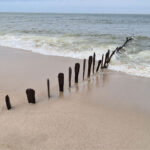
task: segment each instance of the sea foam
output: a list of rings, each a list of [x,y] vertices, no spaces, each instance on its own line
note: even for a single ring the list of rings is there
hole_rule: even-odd
[[[8,34],[4,36],[0,36],[0,46],[4,46],[26,50],[45,55],[61,56],[65,57],[69,57],[81,59],[87,58],[95,52],[97,56],[96,58],[97,60],[101,59],[102,54],[106,53],[107,49],[113,50],[118,46],[114,44],[109,44],[93,45],[88,43],[83,39],[79,37],[63,36],[52,36],[54,37],[46,36],[22,35],[17,35],[17,36],[9,34]],[[150,77],[150,64],[149,66],[150,60],[150,51],[148,50],[144,50],[146,51],[141,51],[135,54],[125,53],[127,55],[123,55],[124,59],[120,59],[123,57],[121,56],[114,56],[109,67],[111,69],[116,71],[120,71],[133,75],[141,76],[146,77]],[[146,62],[142,63],[143,59]],[[141,63],[138,62],[140,59]]]

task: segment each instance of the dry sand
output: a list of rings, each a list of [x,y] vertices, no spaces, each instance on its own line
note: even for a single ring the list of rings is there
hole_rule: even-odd
[[[108,70],[104,70],[104,71],[92,76],[89,81],[87,78],[83,83],[81,78],[82,74],[82,60],[61,57],[47,56],[36,54],[26,51],[8,48],[0,47],[0,150],[149,150],[150,148],[150,79],[131,76],[123,73],[119,73]],[[68,88],[68,67],[70,66],[74,68],[74,62],[81,62],[80,82],[78,86],[73,84],[70,90]],[[36,90],[36,96],[37,104],[35,105],[28,104],[25,93],[25,88],[32,88]],[[58,89],[57,76],[59,72],[64,72],[66,81],[65,90],[65,94],[59,94]],[[6,110],[4,98],[7,93],[10,96],[13,109],[9,111]],[[49,76],[51,83],[51,100],[47,98],[46,80]]]

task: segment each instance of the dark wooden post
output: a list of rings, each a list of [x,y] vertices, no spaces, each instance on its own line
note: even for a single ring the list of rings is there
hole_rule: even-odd
[[[103,66],[104,54],[102,56],[101,64],[101,68],[102,70],[104,66]]]
[[[64,91],[64,74],[63,73],[59,73],[58,76],[59,87],[59,91],[62,92]]]
[[[86,63],[86,59],[84,59],[83,66],[83,79],[84,81],[85,71]]]
[[[105,55],[103,68],[106,68],[107,58],[107,52]]]
[[[94,52],[93,59],[93,75],[95,71],[95,62],[96,54]]]
[[[112,52],[109,58],[108,63],[110,63],[111,59],[116,52],[116,50],[119,48],[115,48],[117,49],[113,51]]]
[[[28,102],[28,103],[32,103],[35,104],[36,103],[35,98],[35,91],[32,89],[27,89],[26,91]]]
[[[10,110],[12,108],[11,105],[9,96],[7,95],[5,98],[6,105],[8,110]]]
[[[47,86],[48,94],[48,98],[50,98],[50,83],[48,78],[47,81]]]
[[[88,77],[90,77],[91,72],[92,60],[92,56],[89,56],[88,65]]]
[[[105,56],[104,68],[107,68],[108,66],[109,60],[110,50],[108,50]]]
[[[107,53],[107,61],[109,58],[110,54],[110,50],[108,50]]]
[[[108,67],[109,63],[110,51],[111,50],[108,50],[107,55],[107,66],[105,67]]]
[[[78,78],[80,69],[80,65],[81,64],[77,63],[75,65],[75,83],[78,83]]]
[[[69,87],[71,87],[71,83],[72,71],[71,67],[69,67]]]
[[[98,72],[101,62],[101,60],[99,60],[98,63],[97,67],[96,72]]]

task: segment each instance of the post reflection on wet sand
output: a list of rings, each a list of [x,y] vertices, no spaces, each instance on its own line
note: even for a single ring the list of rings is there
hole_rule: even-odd
[[[92,75],[91,77],[86,79],[82,82],[71,84],[73,85],[69,88],[63,93],[60,92],[59,94],[59,98],[63,98],[65,96],[69,94],[70,95],[71,93],[86,92],[91,92],[93,89],[101,87],[102,88],[108,83],[109,79],[109,73],[112,71],[102,70],[101,71],[96,73],[97,74]]]
[[[64,92],[59,92],[59,96],[57,97],[61,98],[64,98]]]

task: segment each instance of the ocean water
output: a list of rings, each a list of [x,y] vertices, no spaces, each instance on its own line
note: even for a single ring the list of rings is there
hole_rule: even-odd
[[[134,40],[127,46],[122,54],[116,54],[113,58],[109,67],[111,69],[124,72],[130,74],[139,76],[150,77],[150,15],[124,15],[102,14],[44,14],[6,13],[0,13],[0,46],[5,46],[9,47],[18,48],[46,55],[66,56],[76,58],[89,58],[87,57],[95,52],[97,55],[96,60],[100,59],[102,54],[106,53],[107,49],[114,50],[118,46],[122,45],[125,40],[126,36],[133,36]]]

